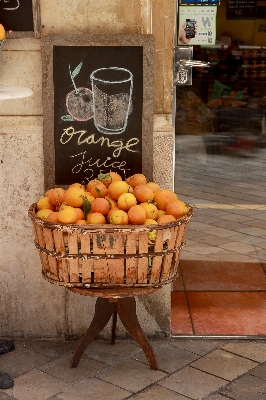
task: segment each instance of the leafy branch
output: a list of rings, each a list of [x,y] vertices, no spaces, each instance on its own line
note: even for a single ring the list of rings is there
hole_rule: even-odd
[[[72,82],[76,93],[78,93],[79,92],[76,86],[74,79],[79,73],[83,64],[82,62],[73,70],[75,71],[71,71],[70,64],[69,65],[69,71]]]

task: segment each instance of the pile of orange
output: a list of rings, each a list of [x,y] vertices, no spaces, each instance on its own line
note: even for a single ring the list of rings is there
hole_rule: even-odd
[[[47,191],[44,197],[37,202],[37,208],[36,217],[55,223],[70,224],[106,224],[125,225],[129,224],[136,225],[149,224],[153,225],[173,222],[182,217],[188,212],[188,207],[185,202],[181,201],[173,191],[166,189],[162,189],[159,185],[154,182],[148,182],[147,178],[143,174],[139,173],[133,175],[124,180],[117,172],[110,172],[107,174],[100,174],[97,179],[93,179],[85,185],[77,183],[71,184],[67,189],[59,188],[54,188]]]

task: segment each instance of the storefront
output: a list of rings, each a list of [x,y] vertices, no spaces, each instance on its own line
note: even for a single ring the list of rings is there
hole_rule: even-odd
[[[193,60],[209,62],[209,67],[192,66],[192,86],[177,84],[176,129],[176,159],[175,182],[176,192],[185,197],[188,203],[196,205],[197,210],[188,235],[187,244],[180,265],[182,278],[174,284],[172,296],[172,332],[178,335],[236,335],[240,336],[253,335],[264,335],[266,330],[265,319],[266,306],[265,247],[266,229],[265,182],[266,128],[265,124],[266,104],[266,45],[265,2],[258,2],[248,9],[244,1],[245,8],[240,8],[237,3],[223,0],[217,8],[216,31],[216,40],[214,45],[193,45]],[[183,311],[177,316],[178,309]]]

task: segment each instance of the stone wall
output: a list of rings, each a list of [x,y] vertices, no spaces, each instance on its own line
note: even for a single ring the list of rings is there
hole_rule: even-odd
[[[51,285],[42,278],[39,256],[34,246],[32,226],[27,214],[29,206],[43,195],[43,123],[41,39],[31,38],[7,39],[3,45],[2,60],[0,64],[0,86],[24,86],[32,89],[34,93],[32,97],[14,100],[4,100],[0,102],[0,216],[0,254],[0,337],[20,338],[81,337],[93,316],[95,299],[71,293],[63,287]],[[79,34],[92,33],[115,34],[144,34],[151,33],[155,35],[154,139],[154,180],[166,188],[173,188],[174,134],[172,123],[172,57],[174,41],[174,29],[175,13],[173,0],[80,0],[40,0],[42,35],[51,33],[62,34]],[[168,335],[170,331],[170,284],[150,296],[137,297],[139,321],[148,336]],[[122,336],[125,332],[122,326],[118,324],[117,333]],[[110,325],[105,328],[103,334],[109,334]]]

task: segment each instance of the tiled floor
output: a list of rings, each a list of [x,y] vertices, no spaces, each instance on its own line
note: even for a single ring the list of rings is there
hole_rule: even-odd
[[[69,368],[72,353],[78,342],[67,342],[63,340],[37,341],[39,340],[15,341],[15,351],[0,356],[0,370],[4,371],[12,376],[14,380],[14,387],[7,390],[0,390],[0,400],[120,400],[125,399],[148,400],[202,400],[264,400],[266,395],[266,341],[254,340],[245,340],[191,339],[178,338],[150,341],[156,355],[158,366],[158,371],[151,370],[142,350],[134,340],[117,340],[113,346],[108,341],[96,340],[88,346],[77,368]]]
[[[172,302],[172,334],[177,335],[232,335],[247,336],[266,335],[266,149],[262,148],[250,153],[241,154],[205,153],[201,137],[180,136],[175,138],[177,143],[175,190],[181,199],[196,206],[195,213],[189,225],[184,249],[180,261],[180,277],[173,283]]]

